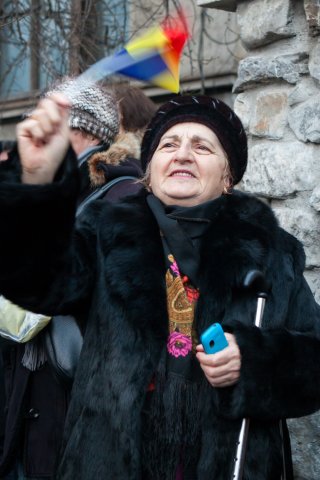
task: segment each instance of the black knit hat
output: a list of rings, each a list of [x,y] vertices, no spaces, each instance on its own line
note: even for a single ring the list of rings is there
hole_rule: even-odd
[[[194,122],[204,124],[216,134],[228,158],[233,184],[237,184],[242,178],[247,166],[247,138],[242,124],[240,120],[230,107],[220,100],[207,96],[180,96],[178,95],[160,107],[149,124],[142,141],[141,152],[141,160],[143,169],[145,170],[155,151],[163,134],[174,125],[178,123],[189,122]]]

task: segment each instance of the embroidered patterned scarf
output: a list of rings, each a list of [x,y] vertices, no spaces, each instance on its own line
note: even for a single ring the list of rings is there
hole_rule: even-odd
[[[169,323],[169,337],[155,376],[155,381],[148,393],[143,415],[143,453],[144,479],[163,480],[176,480],[177,470],[182,470],[183,480],[196,479],[196,467],[200,449],[200,393],[203,376],[194,354],[198,342],[194,321],[195,308],[199,294],[198,283],[200,258],[199,253],[200,239],[210,225],[210,219],[206,215],[211,202],[193,208],[165,207],[154,195],[148,195],[147,201],[158,223],[162,238],[164,252],[167,269],[166,274],[167,300]]]

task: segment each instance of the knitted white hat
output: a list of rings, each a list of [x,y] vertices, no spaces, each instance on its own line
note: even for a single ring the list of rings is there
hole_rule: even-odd
[[[68,79],[54,86],[52,90],[46,92],[46,96],[59,92],[64,94],[72,104],[69,117],[69,126],[89,133],[106,144],[111,144],[119,131],[119,113],[117,103],[112,92],[102,87],[95,83],[86,83],[80,82],[75,79]]]

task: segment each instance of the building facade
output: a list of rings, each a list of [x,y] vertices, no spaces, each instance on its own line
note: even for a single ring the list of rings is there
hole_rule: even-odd
[[[168,15],[176,15],[176,2],[172,0],[165,2],[158,0],[98,0],[94,3],[90,0],[16,0],[12,2],[0,0],[0,140],[8,140],[13,138],[16,124],[20,119],[22,114],[33,105],[40,92],[57,78],[66,74],[77,75],[96,61],[117,51],[128,41],[147,29],[159,23]],[[217,15],[215,11],[199,8],[194,0],[184,0],[184,11],[190,31],[191,37],[184,51],[181,63],[181,91],[214,93],[229,103],[233,103],[232,87],[235,81],[238,64],[244,53],[237,29],[235,14],[220,10]],[[151,98],[160,103],[168,97],[171,93],[148,84],[140,84]]]

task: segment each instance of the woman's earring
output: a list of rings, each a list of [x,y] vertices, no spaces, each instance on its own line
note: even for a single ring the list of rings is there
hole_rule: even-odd
[[[225,185],[223,189],[223,194],[225,195],[232,194],[232,188],[231,186],[227,186]]]

